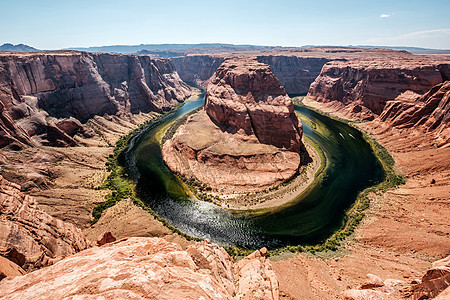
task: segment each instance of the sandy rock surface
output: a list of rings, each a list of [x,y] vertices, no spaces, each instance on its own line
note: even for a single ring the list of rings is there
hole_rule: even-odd
[[[159,238],[131,238],[89,249],[67,258],[51,266],[20,277],[8,278],[0,282],[0,298],[5,299],[22,299],[26,298],[41,299],[75,298],[80,297],[90,298],[103,297],[107,299],[125,298],[130,299],[254,299],[262,295],[264,299],[278,299],[278,284],[269,262],[258,252],[238,263],[239,267],[233,271],[233,261],[221,247],[206,241],[190,247],[185,251],[178,245]],[[236,278],[247,278],[245,282]]]
[[[31,269],[48,265],[66,256],[73,254],[86,248],[89,245],[80,229],[70,223],[64,222],[51,216],[40,209],[36,201],[31,197],[20,192],[20,187],[7,181],[0,176],[0,254],[22,267]]]

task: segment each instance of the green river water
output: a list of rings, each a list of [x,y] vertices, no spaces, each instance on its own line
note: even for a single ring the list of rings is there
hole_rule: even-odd
[[[182,107],[167,115],[161,120],[150,125],[133,139],[124,154],[126,171],[137,184],[138,196],[157,213],[183,232],[194,237],[205,238],[225,246],[237,246],[254,249],[262,247],[275,248],[283,246],[319,242],[326,238],[339,227],[346,210],[352,205],[360,191],[379,182],[384,179],[384,170],[369,145],[363,138],[361,132],[346,124],[324,116],[306,108],[296,106],[295,109],[303,120],[304,135],[318,145],[325,155],[327,162],[327,167],[315,186],[299,197],[289,206],[282,209],[261,214],[234,213],[207,202],[191,199],[187,196],[186,187],[165,165],[162,158],[160,145],[155,136],[165,125],[199,107],[205,102],[203,94],[195,101],[186,102]]]

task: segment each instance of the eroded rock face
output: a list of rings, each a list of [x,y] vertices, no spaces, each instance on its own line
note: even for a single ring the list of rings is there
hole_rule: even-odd
[[[427,92],[434,86],[442,82],[443,78],[438,66],[430,62],[425,62],[410,60],[402,60],[390,61],[387,59],[378,58],[374,60],[351,60],[335,61],[327,63],[323,68],[320,74],[310,88],[308,93],[308,97],[313,100],[320,102],[338,101],[342,103],[346,106],[348,111],[358,114],[363,111],[360,117],[364,119],[372,119],[381,114],[387,101],[395,99],[401,94],[408,90],[421,95]]]
[[[292,178],[298,170],[300,159],[299,153],[284,150],[271,145],[262,144],[253,136],[248,136],[244,134],[228,133],[223,131],[209,119],[204,110],[190,117],[186,124],[179,128],[173,138],[165,143],[162,150],[164,161],[172,171],[190,179],[195,179],[215,189],[228,193],[260,190],[286,181]]]
[[[321,72],[322,68],[330,59],[328,58],[322,58],[302,57],[283,55],[261,55],[256,58],[257,61],[270,65],[273,71],[284,87],[289,94],[306,94],[308,91],[310,86],[315,80]]]
[[[80,229],[73,225],[52,217],[38,208],[37,202],[31,197],[20,192],[20,187],[7,181],[0,176],[0,254],[22,267],[26,269],[31,269],[48,265],[62,258],[75,253],[86,248],[88,244]]]
[[[279,148],[284,148],[291,151],[299,152],[300,148],[302,132],[301,124],[295,114],[292,102],[269,66],[249,59],[231,59],[226,61],[219,67],[207,88],[205,110],[211,120],[225,131],[233,133],[242,131],[247,135],[255,135],[260,143],[273,145]]]
[[[278,281],[275,273],[269,260],[266,259],[267,249],[263,247],[261,250],[253,252],[252,254],[239,261],[235,264],[235,271],[238,275],[238,289],[236,297],[239,299],[279,299],[279,292]]]
[[[268,66],[252,60],[232,60],[224,62],[215,74],[208,87],[204,109],[190,117],[185,125],[181,126],[170,140],[163,145],[163,158],[172,171],[190,179],[195,179],[217,190],[229,193],[260,190],[289,180],[297,173],[300,162],[300,152],[302,132],[302,126],[294,112],[292,102]]]
[[[19,266],[15,263],[10,260],[0,256],[0,281],[6,277],[19,276],[26,274],[26,272]]]
[[[410,291],[412,299],[431,299],[441,294],[448,293],[448,289],[450,285],[450,255],[448,257],[439,261],[434,262],[432,268],[428,270],[422,278],[420,283],[411,287]]]
[[[167,110],[188,97],[191,93],[191,88],[181,81],[170,60],[145,56],[105,54],[95,54],[79,52],[48,52],[31,54],[0,54],[0,147],[14,142],[23,145],[37,145],[41,144],[58,145],[72,145],[76,142],[71,137],[80,130],[77,121],[83,123],[96,115],[120,115],[132,113]],[[66,119],[65,123],[59,120]]]
[[[39,270],[19,278],[6,279],[0,282],[0,298],[5,299],[33,298],[33,299],[73,297],[94,297],[138,299],[238,299],[242,296],[252,299],[252,294],[264,295],[264,299],[278,299],[278,282],[275,275],[270,273],[271,267],[270,262],[260,255],[242,262],[240,267],[235,270],[231,257],[220,247],[207,241],[191,246],[185,251],[178,245],[159,238],[135,238],[125,240],[86,250],[63,260],[50,267]],[[238,279],[244,276],[259,283],[242,284]]]
[[[387,122],[395,126],[407,128],[422,125],[429,131],[437,130],[437,135],[448,142],[450,139],[449,125],[450,121],[450,80],[436,85],[423,95],[414,99],[409,101],[401,99],[396,99],[392,101],[388,101],[384,110],[380,116],[380,120]]]
[[[215,72],[217,68],[221,65],[225,58],[221,56],[207,55],[186,55],[188,56],[177,57],[171,58],[181,79],[187,82],[193,82],[202,86],[206,87],[208,84],[210,79]]]

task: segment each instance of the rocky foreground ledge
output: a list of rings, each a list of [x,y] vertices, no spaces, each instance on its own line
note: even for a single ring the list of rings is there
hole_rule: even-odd
[[[159,238],[141,238],[135,237],[97,247],[88,249],[48,267],[23,276],[7,278],[0,282],[0,299],[57,299],[66,298],[147,299],[279,299],[278,281],[270,262],[265,256],[267,252],[264,248],[255,252],[237,263],[220,247],[207,241],[190,246],[185,251],[178,245]]]
[[[216,72],[207,89],[204,109],[190,117],[185,124],[179,128],[173,137],[163,145],[163,156],[166,163],[172,171],[187,178],[199,181],[213,191],[230,194],[244,192],[259,191],[287,181],[296,176],[301,160],[301,151],[302,125],[295,114],[292,102],[269,66],[250,59],[231,59],[225,61]]]

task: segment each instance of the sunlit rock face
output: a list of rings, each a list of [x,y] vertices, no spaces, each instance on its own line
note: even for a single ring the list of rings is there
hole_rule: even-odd
[[[443,82],[445,75],[444,66],[432,61],[423,61],[407,56],[403,57],[383,58],[378,57],[371,59],[365,58],[330,62],[325,65],[320,74],[311,85],[307,97],[312,100],[325,103],[335,101],[342,103],[348,113],[360,119],[373,119],[382,113],[387,102],[400,97],[412,99],[424,94],[437,84]],[[408,91],[408,95],[403,94]]]
[[[23,268],[30,270],[51,264],[59,260],[64,257],[71,255],[88,247],[88,243],[80,229],[72,224],[53,217],[40,209],[35,199],[21,192],[19,186],[6,180],[0,175],[0,255],[5,257]]]
[[[82,124],[97,115],[119,115],[168,110],[190,96],[192,89],[182,81],[175,70],[173,63],[167,59],[144,56],[98,53],[68,52],[42,52],[30,54],[20,53],[5,53],[0,55],[0,147],[15,143],[20,146],[29,145],[72,146],[77,143],[72,137],[77,133],[89,136],[88,128],[84,128]]]
[[[172,243],[160,238],[134,237],[128,239],[88,249],[65,259],[49,267],[41,269],[26,275],[2,280],[0,284],[0,298],[5,299],[56,299],[67,298],[144,299],[279,299],[278,281],[270,261],[265,257],[267,250],[256,251],[236,264],[224,249],[215,244],[206,241],[192,245],[184,250],[177,244]]]
[[[228,132],[243,132],[248,135],[255,135],[260,143],[273,145],[279,148],[283,148],[296,152],[300,150],[302,131],[301,124],[294,112],[294,108],[291,100],[287,95],[284,88],[274,74],[269,66],[249,59],[232,59],[224,62],[217,70],[207,88],[205,110],[212,121]]]
[[[197,180],[215,189],[227,192],[239,192],[259,190],[287,181],[297,173],[300,162],[300,154],[302,131],[302,125],[295,114],[292,102],[269,66],[250,59],[233,59],[224,61],[215,73],[207,89],[204,109],[190,117],[185,124],[178,129],[172,138],[163,145],[163,158],[171,170],[180,175]]]

